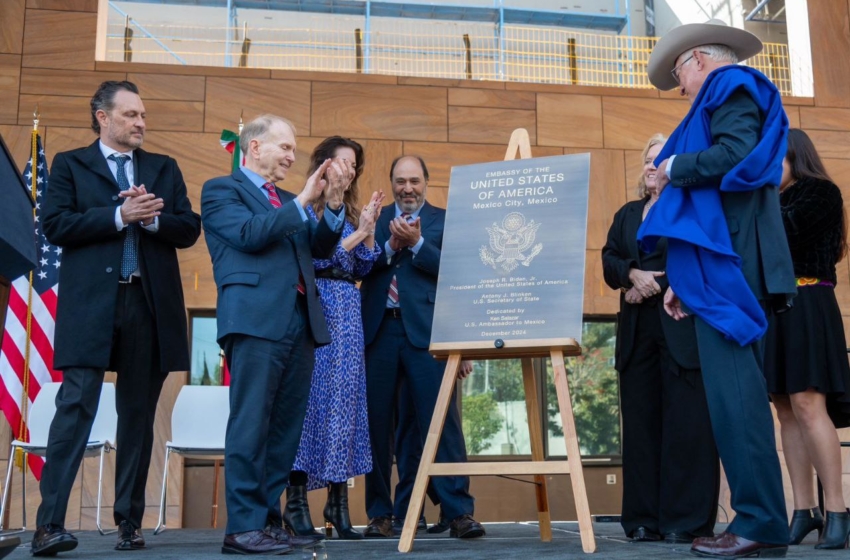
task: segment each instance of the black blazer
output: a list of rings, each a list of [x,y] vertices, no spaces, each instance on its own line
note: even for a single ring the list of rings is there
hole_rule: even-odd
[[[120,266],[126,229],[120,232],[115,227],[115,207],[121,204],[118,185],[96,141],[88,147],[55,154],[46,196],[43,227],[49,242],[64,249],[61,262],[55,336],[54,367],[60,369],[71,367],[109,368]],[[164,200],[158,231],[153,234],[140,227],[139,244],[139,265],[143,289],[154,316],[161,371],[186,371],[190,366],[185,305],[176,249],[191,247],[200,235],[200,217],[192,211],[183,177],[175,160],[167,156],[136,149],[134,153],[135,182]]]
[[[796,282],[780,210],[779,189],[774,185],[746,192],[721,192],[721,199],[734,250],[742,259],[742,271],[755,296],[761,300],[769,300],[773,296],[796,294]],[[710,124],[713,146],[700,152],[677,154],[672,164],[670,186],[680,188],[720,181],[722,177],[744,159],[758,144],[764,120],[754,100],[743,90],[739,90],[712,114]]]
[[[641,253],[638,247],[637,233],[642,221],[642,214],[646,199],[628,202],[615,215],[605,246],[602,251],[603,271],[605,282],[613,289],[632,288],[628,275],[631,268],[638,268],[644,270],[641,265]],[[672,356],[678,365],[686,369],[696,369],[700,368],[693,316],[677,322],[665,312],[660,297],[654,309],[660,313],[662,328]],[[621,373],[626,369],[633,353],[639,305],[626,304],[624,293],[620,293],[620,310],[618,314],[617,337],[615,355],[615,369]],[[662,261],[666,262],[666,239],[661,238],[655,250],[663,252]],[[666,275],[656,279],[664,294],[669,285]]]
[[[430,342],[445,217],[445,210],[425,202],[419,213],[421,231],[425,240],[416,257],[408,248],[395,253],[388,264],[386,255],[381,255],[361,284],[362,308],[365,344],[369,344],[374,340],[385,314],[388,288],[394,274],[398,276],[399,302],[402,312],[402,320],[408,337],[412,345],[419,348],[429,348]],[[376,243],[383,249],[390,236],[389,223],[395,216],[395,202],[383,208],[376,225]]]

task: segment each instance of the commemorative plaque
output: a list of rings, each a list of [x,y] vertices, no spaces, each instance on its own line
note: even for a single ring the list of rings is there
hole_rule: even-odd
[[[577,154],[453,167],[451,174],[430,351],[440,353],[459,348],[467,349],[540,347],[569,337],[581,343],[590,155]]]

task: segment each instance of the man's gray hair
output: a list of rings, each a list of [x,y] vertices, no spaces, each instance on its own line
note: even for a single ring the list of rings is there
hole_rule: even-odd
[[[257,139],[264,140],[270,129],[276,123],[282,123],[288,125],[294,136],[296,133],[296,129],[292,122],[285,118],[270,114],[263,114],[248,123],[244,126],[239,139],[239,143],[242,154],[247,154],[251,140]]]
[[[708,57],[717,62],[728,62],[734,64],[739,62],[737,54],[731,49],[728,46],[720,44],[711,44],[707,45],[703,45],[690,50],[696,50],[705,53]]]

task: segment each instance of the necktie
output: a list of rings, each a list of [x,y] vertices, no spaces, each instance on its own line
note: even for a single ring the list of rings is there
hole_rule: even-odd
[[[263,187],[267,192],[269,196],[269,203],[275,208],[281,208],[282,203],[276,191],[275,184],[268,182],[263,185]],[[302,275],[299,271],[299,283],[296,290],[302,295],[306,295],[306,285]]]
[[[135,223],[127,224],[123,247],[120,275],[122,280],[126,280],[134,272],[138,269],[138,227]],[[116,163],[117,167],[117,172],[116,176],[119,188],[122,191],[128,190],[131,186],[126,173],[125,166],[130,157],[125,155],[111,154],[108,158]]]
[[[392,278],[388,291],[388,307],[399,307],[399,295],[397,283],[397,278],[395,274]],[[404,218],[409,224],[410,220],[410,213],[402,213],[400,217]]]

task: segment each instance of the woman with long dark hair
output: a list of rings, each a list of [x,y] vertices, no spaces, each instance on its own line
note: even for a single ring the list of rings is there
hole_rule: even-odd
[[[816,529],[821,537],[815,549],[843,548],[847,546],[850,522],[843,495],[840,446],[835,428],[850,425],[850,376],[843,323],[834,291],[837,282],[836,265],[847,253],[846,220],[841,192],[830,178],[812,142],[802,130],[791,128],[780,189],[781,211],[797,280],[798,293],[792,308],[770,318],[766,339],[765,374],[768,389],[780,420],[783,450],[792,485],[794,509],[790,527],[792,544],[799,544],[808,533]],[[826,522],[816,505],[812,467],[824,486]]]
[[[342,237],[331,259],[314,259],[317,287],[332,340],[331,344],[315,349],[315,362],[306,416],[297,456],[290,476],[284,520],[287,529],[298,535],[318,535],[314,528],[308,506],[307,491],[327,487],[328,497],[323,513],[327,529],[335,527],[341,539],[360,539],[363,535],[352,528],[348,510],[347,479],[372,471],[372,463],[366,403],[364,347],[359,291],[354,283],[368,272],[382,251],[374,241],[375,223],[385,195],[375,192],[362,210],[358,210],[358,180],[362,174],[365,162],[362,145],[350,139],[333,136],[320,143],[311,154],[310,176],[327,158],[343,158],[353,163],[355,175],[344,196],[345,216]],[[326,202],[321,198],[307,211],[313,218],[321,219]]]

